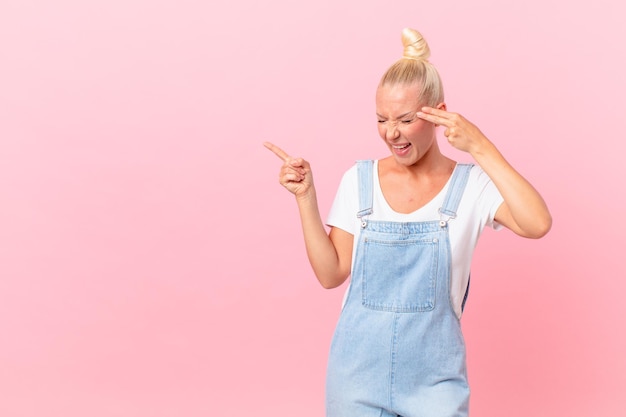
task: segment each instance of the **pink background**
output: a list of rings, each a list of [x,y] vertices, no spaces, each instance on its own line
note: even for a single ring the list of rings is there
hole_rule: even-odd
[[[472,294],[463,320],[468,346],[473,416],[615,416],[623,412],[626,383],[626,288],[623,163],[626,30],[619,1],[574,2],[563,0],[495,1],[234,1],[218,5],[212,0],[2,0],[0,7],[0,416],[59,416],[322,416],[326,357],[344,288],[329,292],[318,286],[306,261],[294,199],[276,183],[280,161],[261,146],[266,139],[313,163],[322,216],[326,216],[340,178],[355,159],[386,155],[375,128],[374,90],[381,73],[401,54],[400,29],[409,25],[425,34],[445,84],[448,106],[478,124],[515,166],[541,190],[555,218],[552,232],[540,241],[524,240],[507,231],[484,233],[473,266]],[[467,159],[442,142],[443,151],[456,158]]]

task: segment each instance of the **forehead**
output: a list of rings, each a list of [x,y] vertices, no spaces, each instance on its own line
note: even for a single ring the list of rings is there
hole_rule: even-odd
[[[377,112],[392,113],[402,112],[409,110],[416,111],[420,103],[419,95],[420,91],[420,88],[418,84],[393,84],[387,85],[379,86],[376,93],[376,106]]]

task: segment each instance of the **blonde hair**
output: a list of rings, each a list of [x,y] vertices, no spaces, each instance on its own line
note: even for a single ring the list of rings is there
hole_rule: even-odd
[[[430,49],[425,39],[416,29],[406,28],[402,32],[402,40],[404,47],[403,57],[394,63],[385,73],[381,79],[379,87],[398,84],[408,85],[413,84],[419,84],[421,87],[419,94],[420,100],[424,105],[435,106],[444,100],[443,86],[439,75],[436,69],[428,60],[430,56]]]

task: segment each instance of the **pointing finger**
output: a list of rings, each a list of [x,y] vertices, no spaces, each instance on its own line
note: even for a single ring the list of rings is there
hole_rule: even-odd
[[[277,146],[269,142],[264,142],[263,145],[268,149],[271,151],[285,162],[289,161],[291,158],[287,153]]]

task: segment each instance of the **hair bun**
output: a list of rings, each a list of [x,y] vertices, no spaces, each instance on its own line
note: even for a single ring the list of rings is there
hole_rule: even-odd
[[[403,58],[417,60],[427,61],[430,56],[430,50],[426,41],[423,37],[417,30],[409,28],[402,29],[402,40],[404,48]]]

